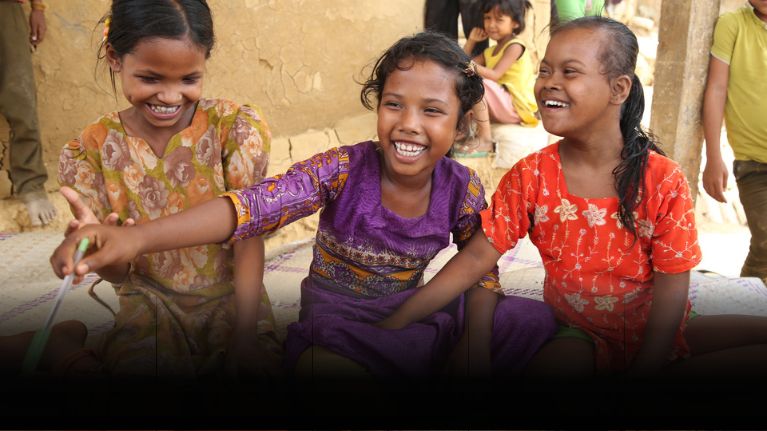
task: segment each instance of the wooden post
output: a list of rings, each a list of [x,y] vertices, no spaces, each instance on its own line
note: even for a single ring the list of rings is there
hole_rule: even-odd
[[[715,22],[719,14],[720,0],[666,0],[662,2],[659,29],[659,43],[654,75],[654,90],[651,114],[651,129],[658,136],[667,155],[680,164],[689,182],[693,198],[697,196],[697,187],[700,170],[703,137],[702,126],[702,105],[708,66],[709,56]]]

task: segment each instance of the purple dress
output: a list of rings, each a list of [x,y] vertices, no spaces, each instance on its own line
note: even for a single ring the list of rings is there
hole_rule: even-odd
[[[335,148],[292,166],[285,174],[269,178],[251,188],[228,194],[237,209],[239,223],[232,239],[241,239],[264,234],[322,209],[308,277],[302,281],[299,321],[289,325],[286,343],[286,365],[292,368],[303,351],[312,345],[319,345],[362,365],[375,375],[413,377],[433,375],[439,371],[461,334],[463,327],[463,296],[459,297],[442,310],[401,330],[383,330],[372,325],[388,316],[410,296],[421,282],[424,270],[438,252],[450,244],[450,234],[460,249],[480,226],[479,212],[486,207],[483,188],[476,173],[451,159],[444,158],[435,166],[429,207],[425,215],[415,218],[403,218],[384,207],[381,201],[379,155],[373,141]],[[520,370],[554,331],[555,323],[550,309],[542,302],[507,296],[501,300],[496,310],[493,338],[493,362],[499,372],[512,373]],[[496,270],[480,279],[479,285],[501,293]]]

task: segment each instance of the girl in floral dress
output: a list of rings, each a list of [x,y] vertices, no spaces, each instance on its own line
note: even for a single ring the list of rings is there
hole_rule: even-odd
[[[260,183],[267,170],[270,131],[256,108],[224,100],[200,98],[206,62],[213,45],[213,24],[207,2],[198,0],[114,0],[106,19],[105,38],[100,51],[108,63],[113,82],[117,74],[130,108],[104,115],[65,146],[60,157],[59,180],[67,196],[79,221],[72,224],[69,229],[116,214],[123,222],[130,219],[141,225],[159,217],[182,212],[228,191]],[[55,328],[50,343],[59,358],[42,360],[42,365],[59,374],[97,372],[120,375],[194,376],[230,372],[260,375],[278,372],[282,349],[275,336],[270,303],[262,284],[263,241],[258,237],[231,245],[212,244],[137,255],[135,259],[99,269],[98,274],[113,284],[119,300],[114,327],[103,336],[94,351],[77,348],[84,338],[81,326],[68,321]],[[206,225],[196,221],[195,229]]]
[[[300,320],[287,328],[286,364],[303,375],[429,377],[442,371],[452,350],[455,365],[465,363],[473,338],[474,322],[488,315],[474,312],[472,304],[475,291],[486,291],[500,303],[488,316],[495,321],[493,367],[501,373],[517,373],[555,330],[554,319],[547,305],[523,298],[501,297],[496,269],[491,265],[476,281],[465,306],[462,296],[400,331],[390,331],[373,326],[418,290],[425,268],[441,249],[449,245],[451,234],[460,249],[480,226],[479,212],[486,206],[482,187],[476,173],[446,156],[457,137],[463,136],[471,108],[483,95],[482,83],[459,46],[443,35],[424,33],[402,39],[384,53],[362,91],[362,100],[367,107],[377,107],[379,141],[335,148],[292,166],[288,171],[249,188],[233,192],[179,214],[127,229],[107,226],[89,226],[70,234],[51,259],[55,271],[61,276],[73,271],[71,246],[87,235],[99,248],[76,267],[77,274],[130,261],[143,253],[229,240],[236,243],[274,230],[322,209],[309,275],[302,283]]]
[[[622,372],[637,375],[655,374],[676,359],[693,357],[673,364],[677,372],[687,372],[764,375],[767,352],[767,318],[750,316],[692,316],[688,297],[689,271],[702,259],[696,233],[693,204],[685,177],[678,164],[667,158],[640,126],[644,105],[642,86],[634,73],[638,49],[636,37],[624,25],[606,18],[592,17],[574,20],[554,30],[534,88],[545,128],[564,139],[519,161],[502,179],[488,209],[482,212],[483,230],[475,235],[463,251],[402,307],[378,325],[396,329],[424,316],[462,292],[526,234],[539,249],[545,269],[544,301],[552,305],[561,328],[531,361],[528,372],[577,376]]]

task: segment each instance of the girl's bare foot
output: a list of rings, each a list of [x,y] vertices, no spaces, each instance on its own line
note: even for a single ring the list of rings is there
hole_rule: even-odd
[[[18,195],[19,199],[25,204],[29,215],[31,226],[36,227],[46,225],[52,222],[56,216],[56,210],[52,203],[48,199],[46,191],[36,191]]]
[[[70,320],[59,323],[53,326],[37,370],[46,374],[55,369],[58,363],[82,350],[87,336],[87,329],[81,321]],[[22,367],[27,351],[36,331],[30,331],[10,336],[0,337],[0,375],[8,376],[21,374]]]
[[[473,154],[477,154],[486,155],[495,151],[493,139],[482,138],[476,135],[475,137],[468,139],[463,144],[457,144],[453,147],[459,156],[469,156]]]

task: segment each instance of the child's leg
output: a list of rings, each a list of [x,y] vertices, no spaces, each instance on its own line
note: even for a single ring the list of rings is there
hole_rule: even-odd
[[[767,217],[763,216],[767,213],[767,164],[750,161],[734,161],[734,173],[737,182],[740,200],[743,205],[751,235],[749,252],[741,272],[741,276],[752,276],[767,279]]]
[[[520,373],[546,342],[550,340],[557,330],[557,324],[551,307],[543,302],[527,298],[512,296],[507,296],[499,299],[495,309],[492,334],[492,359],[493,373],[497,375],[515,375]]]
[[[698,316],[689,321],[684,337],[688,343],[691,355],[689,359],[671,365],[668,370],[672,375],[705,377],[752,376],[767,376],[767,326],[767,317],[740,315],[717,315],[713,316]]]
[[[307,380],[312,378],[331,379],[345,379],[372,380],[373,376],[361,365],[347,358],[332,352],[324,347],[314,345],[302,353],[297,362],[295,372],[296,376],[300,379]]]
[[[461,152],[468,153],[486,151],[494,151],[491,132],[489,106],[484,98],[472,107],[473,119],[476,125],[476,135],[472,138],[468,139],[466,143],[457,150]]]
[[[532,359],[525,371],[526,377],[539,378],[546,378],[572,380],[582,380],[592,378],[595,374],[595,355],[593,342],[585,339],[580,336],[569,336],[565,334],[557,334],[554,339],[545,344]]]
[[[48,373],[67,372],[69,368],[75,372],[99,368],[100,364],[91,355],[77,355],[82,351],[87,335],[87,329],[82,322],[72,320],[59,323],[53,326],[47,343],[38,367],[41,372]],[[7,375],[16,375],[20,374],[25,356],[35,332],[31,331],[11,336],[0,337],[0,374]]]

